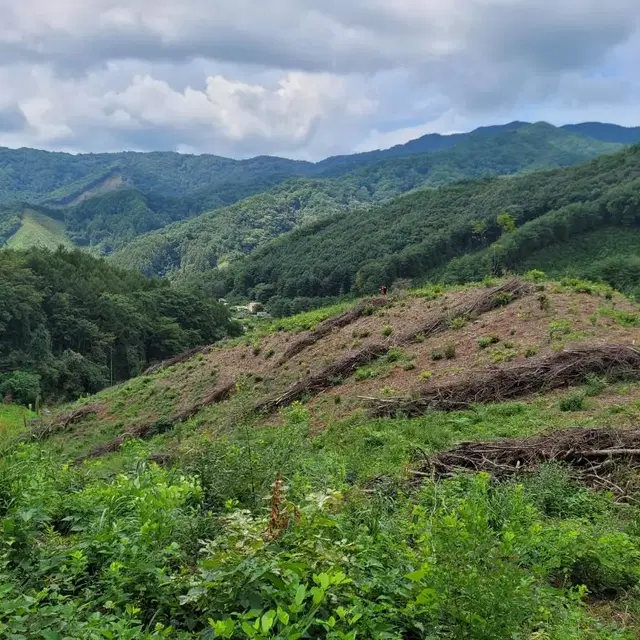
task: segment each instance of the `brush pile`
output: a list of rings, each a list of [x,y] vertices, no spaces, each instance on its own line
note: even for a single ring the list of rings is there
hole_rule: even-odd
[[[201,353],[207,353],[211,350],[211,346],[207,345],[208,346],[201,346],[190,349],[175,356],[153,365],[144,370],[141,375],[146,376],[154,373],[170,366],[181,363]]]
[[[334,330],[347,326],[365,315],[370,315],[375,308],[380,308],[390,304],[386,298],[373,298],[361,302],[352,309],[338,316],[326,320],[321,323],[308,335],[292,344],[278,361],[276,366],[280,366],[308,347],[311,346]]]
[[[427,337],[447,330],[455,319],[460,318],[471,319],[499,307],[504,306],[515,300],[530,294],[534,291],[534,286],[518,279],[511,279],[503,284],[483,291],[468,302],[458,305],[445,314],[438,314],[431,317],[419,328],[401,336],[398,340],[399,345],[413,342],[420,335]]]
[[[612,378],[637,378],[640,374],[640,351],[632,346],[622,345],[604,345],[599,346],[576,348],[501,369],[490,368],[486,371],[444,384],[428,386],[422,390],[417,398],[406,397],[385,399],[381,398],[368,398],[377,405],[372,411],[375,416],[388,416],[400,413],[410,416],[419,416],[430,410],[457,410],[469,408],[474,404],[505,401],[513,398],[583,382],[590,373]]]
[[[253,409],[258,412],[270,413],[278,409],[289,405],[298,400],[307,394],[316,394],[340,382],[346,376],[353,374],[357,368],[369,363],[386,354],[389,348],[388,344],[372,344],[326,367],[317,374],[306,377],[288,389],[280,396],[265,401],[256,405]]]
[[[554,461],[565,463],[580,472],[582,479],[590,484],[613,490],[618,495],[625,496],[627,491],[612,481],[611,476],[620,462],[630,466],[640,466],[640,429],[628,430],[571,428],[522,439],[505,439],[487,442],[465,442],[450,450],[422,458],[416,469],[408,472],[418,479],[427,476],[437,479],[450,476],[465,469],[474,472],[486,471],[499,478],[523,471],[532,471],[541,464]]]

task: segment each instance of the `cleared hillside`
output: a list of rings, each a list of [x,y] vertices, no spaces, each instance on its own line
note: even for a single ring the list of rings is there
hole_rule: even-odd
[[[640,315],[638,306],[606,287],[578,281],[549,282],[532,273],[532,281],[509,281],[446,289],[432,287],[366,300],[351,308],[324,310],[262,325],[240,339],[201,350],[151,370],[147,374],[44,416],[25,435],[19,410],[0,408],[0,424],[10,436],[1,440],[0,471],[9,482],[1,495],[4,525],[0,540],[14,539],[19,524],[21,545],[12,544],[4,566],[3,585],[10,598],[0,614],[0,629],[36,635],[40,628],[86,638],[125,631],[131,636],[185,640],[207,636],[235,638],[288,636],[302,631],[323,638],[329,629],[365,637],[407,637],[427,631],[436,639],[533,638],[542,628],[549,637],[631,640],[640,632],[640,537],[637,526],[640,480],[638,475],[640,399],[639,361]],[[383,404],[441,397],[452,385],[530,370],[550,372],[549,362],[576,362],[569,384],[535,376],[507,403],[466,397],[463,408],[431,406],[423,415],[372,417]],[[326,380],[277,412],[260,410],[265,401],[279,400],[303,380]],[[366,351],[370,359],[327,379],[326,372]],[[64,590],[64,610],[58,603],[57,589]],[[42,593],[44,583],[58,588]]]
[[[73,247],[73,243],[67,234],[64,222],[55,219],[37,211],[27,209],[22,212],[20,219],[20,225],[17,229],[7,240],[5,246],[9,249],[25,249],[36,247],[54,250],[61,246],[69,248]]]

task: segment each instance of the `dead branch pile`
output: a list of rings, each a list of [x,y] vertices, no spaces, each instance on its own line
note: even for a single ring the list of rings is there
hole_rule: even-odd
[[[46,422],[39,420],[30,421],[31,429],[29,432],[19,437],[19,440],[34,438],[39,440],[47,438],[58,431],[62,431],[70,425],[78,422],[89,416],[100,413],[105,409],[105,405],[98,403],[77,408],[70,412],[57,416],[53,420]]]
[[[63,428],[65,428],[71,424],[75,423],[90,415],[93,415],[99,413],[104,410],[105,406],[99,403],[88,405],[76,409],[66,414],[59,416],[53,423]]]
[[[447,330],[453,320],[460,317],[469,319],[497,308],[534,292],[534,286],[518,279],[511,279],[503,284],[485,290],[468,302],[459,305],[445,313],[431,316],[421,327],[399,337],[398,344],[404,344],[411,343],[420,335],[427,337]]]
[[[354,322],[364,315],[368,314],[372,308],[377,308],[382,307],[388,304],[388,299],[384,298],[372,298],[361,302],[352,309],[338,316],[326,320],[319,324],[313,332],[297,341],[289,347],[278,361],[276,366],[280,366],[305,349],[336,329],[344,327]]]
[[[429,410],[455,410],[469,408],[472,404],[495,402],[583,382],[589,373],[610,377],[638,377],[640,373],[640,350],[626,345],[604,345],[578,348],[561,352],[525,363],[499,369],[490,368],[482,372],[449,383],[425,387],[418,398],[369,398],[377,405],[372,413],[377,416],[388,416],[400,412],[410,416],[422,415]]]
[[[171,429],[177,424],[193,416],[205,407],[225,400],[230,397],[235,389],[235,382],[231,382],[215,389],[206,397],[183,410],[170,416],[163,416],[152,421],[138,425],[107,442],[96,447],[88,453],[76,459],[76,464],[86,459],[93,458],[119,450],[123,443],[131,439],[140,439],[149,438],[156,434],[163,433]]]
[[[173,357],[162,361],[162,362],[152,365],[142,372],[142,376],[150,375],[162,369],[185,361],[201,353],[207,353],[211,350],[211,346],[208,345],[203,347],[204,346],[195,347]]]
[[[389,349],[389,344],[372,344],[326,367],[317,374],[306,377],[285,391],[281,396],[270,399],[255,406],[254,411],[269,413],[283,407],[288,406],[308,393],[316,394],[323,390],[332,386],[343,377],[351,374],[359,367],[369,363],[384,355]]]
[[[614,470],[616,462],[640,463],[640,429],[626,430],[579,428],[571,428],[521,439],[504,439],[486,442],[463,442],[453,449],[423,458],[419,468],[408,472],[417,478],[428,476],[436,478],[447,477],[460,470],[487,471],[498,477],[507,476],[519,471],[530,471],[542,463],[556,461],[568,464],[584,473],[586,478],[598,485],[613,489],[621,489],[606,477]]]

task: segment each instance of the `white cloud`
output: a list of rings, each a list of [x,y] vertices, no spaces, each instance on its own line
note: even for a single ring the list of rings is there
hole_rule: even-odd
[[[233,0],[56,0],[0,0],[0,82],[0,144],[79,150],[150,149],[188,149],[240,156],[267,153],[313,158],[332,153],[387,146],[430,131],[443,132],[514,119],[582,120],[599,118],[633,124],[640,90],[636,71],[640,53],[638,0],[562,0],[394,0]]]

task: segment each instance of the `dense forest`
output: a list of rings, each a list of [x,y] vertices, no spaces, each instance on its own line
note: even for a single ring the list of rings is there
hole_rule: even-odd
[[[112,381],[122,380],[138,374],[150,362],[164,359],[194,346],[209,343],[239,331],[239,327],[231,320],[225,307],[195,292],[170,286],[167,281],[148,279],[137,273],[116,268],[79,250],[69,251],[60,249],[54,252],[38,250],[0,251],[0,397],[8,396],[19,402],[35,402],[38,397],[50,399],[74,398],[83,393],[94,393]]]
[[[495,178],[433,190],[423,190],[366,211],[337,215],[296,231],[259,249],[235,267],[221,274],[229,291],[267,301],[280,312],[295,298],[333,296],[343,292],[368,292],[399,278],[442,277],[448,280],[463,281],[518,267],[532,252],[599,226],[637,224],[640,166],[640,145],[615,154],[604,156],[581,166],[547,172],[537,172],[509,179]]]
[[[292,180],[265,193],[241,201],[221,211],[204,214],[188,221],[140,238],[122,249],[116,259],[119,264],[157,275],[172,274],[180,278],[238,258],[277,236],[310,222],[372,203],[380,203],[419,188],[440,186],[462,180],[493,175],[508,175],[543,168],[568,166],[620,147],[616,144],[596,142],[543,123],[496,130],[480,130],[467,135],[450,149],[383,160],[329,180]],[[79,206],[85,209],[91,205],[93,214],[83,218],[85,226],[109,228],[115,243],[122,244],[150,225],[164,226],[171,212],[167,207],[156,206],[157,215],[150,211],[148,205],[131,206],[132,216],[107,204],[108,195]],[[104,241],[104,235],[94,235],[90,240],[91,244]],[[136,231],[134,221],[141,221]]]
[[[268,194],[268,209],[283,210],[289,206],[290,182],[299,181],[298,191],[320,190],[313,219],[342,210],[346,199],[349,206],[385,201],[415,189],[497,174],[504,175],[574,164],[621,147],[621,140],[633,139],[636,131],[602,124],[597,139],[589,136],[589,125],[577,132],[543,123],[511,123],[448,136],[432,134],[386,150],[329,158],[316,164],[273,157],[259,157],[240,161],[214,156],[194,156],[163,152],[73,155],[25,149],[0,149],[0,232],[0,247],[21,227],[22,211],[44,206],[44,216],[65,221],[67,241],[104,255],[120,250],[140,236],[179,221],[211,212],[258,194]],[[213,215],[209,214],[199,229],[197,224],[183,231],[172,229],[166,238],[154,238],[135,247],[123,263],[147,268],[153,261],[156,275],[176,270],[173,258],[164,263],[148,253],[149,249],[169,242],[174,248],[172,254],[191,254],[194,248],[175,235],[188,237],[195,233],[208,239],[195,252],[213,256],[204,263],[213,264],[226,254],[241,255],[258,245],[234,241],[235,232],[222,246],[216,246],[223,229],[212,228]],[[257,235],[265,228],[288,230],[309,220],[308,215],[296,215],[294,202],[291,223],[281,224],[278,212],[273,220],[257,220]],[[260,204],[250,201],[241,207],[244,212]],[[322,205],[326,193],[345,192],[330,196],[326,206]],[[234,214],[233,209],[220,219],[225,222]],[[268,241],[273,234],[265,233],[261,238]]]

